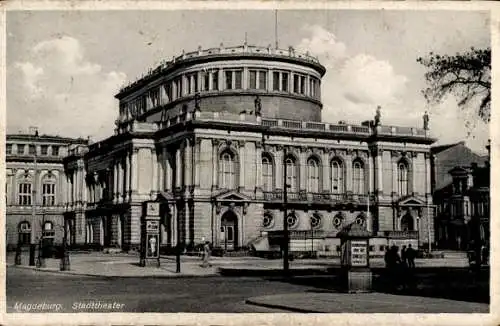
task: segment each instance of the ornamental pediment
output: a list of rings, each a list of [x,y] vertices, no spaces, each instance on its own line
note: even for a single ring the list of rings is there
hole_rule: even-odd
[[[399,201],[399,206],[420,206],[425,205],[425,202],[422,200],[416,197],[410,196],[411,197],[407,197]]]
[[[248,201],[252,199],[248,196],[243,194],[235,190],[225,190],[214,196],[215,201]]]

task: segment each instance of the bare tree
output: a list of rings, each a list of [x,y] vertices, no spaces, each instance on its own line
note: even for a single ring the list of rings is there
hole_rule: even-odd
[[[463,53],[458,53],[452,56],[435,54],[431,52],[427,57],[418,57],[417,62],[428,68],[425,77],[429,85],[422,93],[429,104],[434,104],[438,103],[447,95],[452,94],[457,97],[459,107],[466,110],[473,109],[479,118],[486,122],[490,122],[491,82],[491,49],[478,49],[473,48]],[[471,122],[466,121],[467,125]]]

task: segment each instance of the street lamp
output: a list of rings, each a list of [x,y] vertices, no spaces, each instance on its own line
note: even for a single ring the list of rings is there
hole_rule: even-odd
[[[285,148],[284,153],[283,161],[284,173],[284,179],[283,186],[284,184],[283,199],[283,208],[284,212],[283,225],[284,234],[283,255],[283,270],[284,276],[288,276],[289,272],[289,259],[288,255],[289,247],[288,221],[287,210],[287,193],[290,186],[287,182],[287,167],[286,160],[287,152]]]

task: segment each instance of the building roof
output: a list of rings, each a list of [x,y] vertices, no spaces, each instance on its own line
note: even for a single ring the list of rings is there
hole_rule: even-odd
[[[6,139],[8,141],[33,141],[36,139],[37,142],[47,142],[68,143],[76,143],[87,144],[88,140],[81,138],[73,138],[42,134],[35,138],[32,134],[26,134],[20,133],[22,134],[7,134]]]
[[[436,154],[444,151],[458,145],[465,145],[465,141],[461,141],[461,142],[449,144],[435,146],[431,147],[431,153]]]

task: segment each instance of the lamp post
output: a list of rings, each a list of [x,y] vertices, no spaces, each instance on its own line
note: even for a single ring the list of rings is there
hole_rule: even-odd
[[[287,210],[287,194],[289,185],[287,183],[287,170],[286,157],[287,153],[285,148],[284,153],[283,162],[284,172],[283,189],[284,187],[283,196],[283,208],[284,212],[283,225],[284,234],[283,241],[283,270],[284,276],[288,276],[289,272],[289,259],[288,255],[289,247],[288,221]]]

